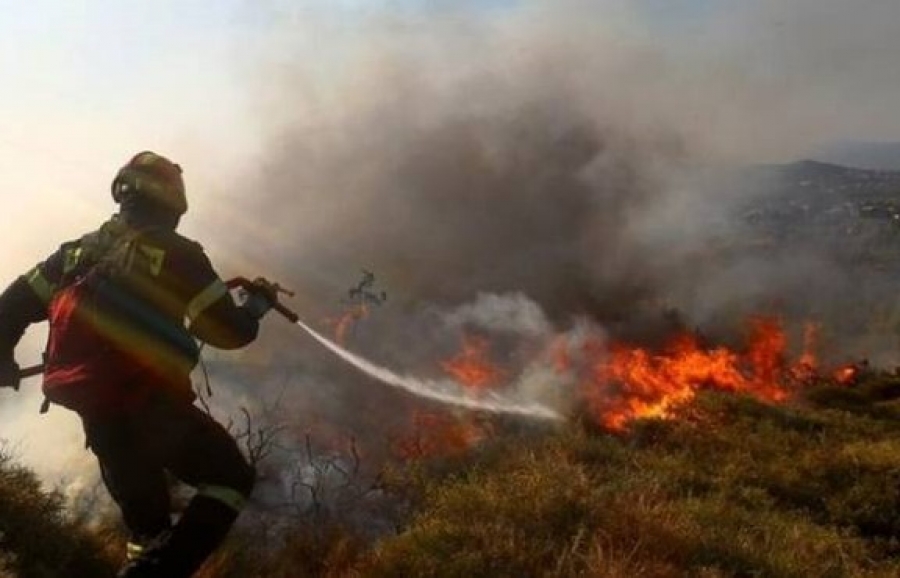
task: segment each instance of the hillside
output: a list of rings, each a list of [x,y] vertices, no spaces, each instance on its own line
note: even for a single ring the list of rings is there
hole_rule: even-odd
[[[459,419],[454,428],[439,420],[428,423],[433,436],[445,435],[440,451],[427,451],[389,469],[373,492],[336,508],[297,516],[295,528],[255,547],[259,527],[246,529],[207,577],[232,578],[256,571],[262,576],[617,576],[900,576],[900,437],[900,382],[893,374],[879,373],[846,388],[824,380],[787,405],[773,406],[727,394],[707,394],[666,421],[639,421],[629,430],[614,435],[575,421],[553,432],[493,421],[488,428]],[[734,229],[747,233],[749,241],[726,255],[758,250],[765,258],[799,248],[826,249],[840,271],[853,271],[852,283],[884,286],[886,296],[900,270],[899,215],[900,173],[860,170],[810,161],[756,169],[746,179],[766,192],[752,197]],[[879,295],[871,291],[872,306],[879,304]]]
[[[791,395],[782,403],[770,404],[731,393],[714,392],[708,378],[694,402],[668,412],[667,420],[641,419],[616,432],[602,429],[597,420],[576,414],[557,426],[539,426],[508,419],[438,410],[421,416],[419,439],[380,441],[394,451],[386,463],[355,446],[338,448],[334,439],[323,454],[306,436],[306,452],[284,471],[267,471],[257,490],[290,487],[292,500],[275,506],[260,499],[250,507],[224,547],[199,575],[204,578],[457,576],[464,577],[579,576],[616,577],[716,577],[899,576],[900,567],[900,373],[857,367],[845,384],[812,372],[781,384]],[[768,256],[800,247],[827,248],[838,263],[856,272],[852,284],[884,281],[885,296],[900,276],[900,173],[868,171],[807,161],[794,164],[753,168],[745,177],[766,191],[744,207],[735,228],[748,235],[731,249]],[[110,576],[125,538],[116,524],[65,511],[61,496],[43,491],[35,477],[5,457],[0,463],[0,577]],[[249,421],[241,443],[264,454],[265,426],[251,430]]]
[[[395,529],[373,541],[347,511],[298,511],[274,523],[256,514],[233,533],[227,544],[199,575],[206,578],[336,576],[464,576],[468,577],[589,576],[615,577],[846,576],[895,577],[900,572],[900,376],[874,372],[848,387],[821,381],[789,405],[769,405],[731,394],[708,393],[667,420],[639,420],[626,432],[612,434],[575,421],[553,432],[506,428],[473,450],[399,463],[383,473],[378,489],[346,507],[364,513],[372,526],[389,520]],[[123,539],[63,518],[58,496],[40,492],[35,478],[6,459],[0,465],[3,577],[109,576],[111,558]]]
[[[900,377],[878,373],[850,388],[824,384],[811,388],[797,405],[771,406],[733,395],[708,394],[669,421],[640,421],[626,434],[612,435],[572,424],[551,435],[506,434],[467,454],[417,462],[393,474],[384,484],[410,504],[408,514],[397,520],[399,531],[368,548],[359,537],[333,526],[298,528],[281,536],[276,550],[253,549],[251,538],[237,536],[208,577],[329,575],[333,576],[607,576],[611,577],[744,576],[800,577],[817,576],[900,576]]]
[[[745,180],[755,182],[754,189],[766,191],[764,195],[756,195],[746,208],[743,218],[759,227],[759,231],[765,231],[783,238],[793,236],[820,237],[824,240],[835,235],[862,236],[868,229],[883,228],[889,231],[900,230],[900,172],[863,170],[808,160],[790,164],[758,167],[744,174]]]

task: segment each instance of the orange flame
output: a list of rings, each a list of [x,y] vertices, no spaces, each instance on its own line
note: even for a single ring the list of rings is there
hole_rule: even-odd
[[[859,369],[856,364],[851,364],[840,367],[833,372],[832,377],[837,384],[848,386],[854,383],[859,373]]]
[[[809,382],[818,376],[819,362],[816,352],[818,345],[821,329],[819,324],[810,322],[804,326],[803,343],[803,350],[797,361],[790,369],[790,375],[795,381],[803,383]]]
[[[454,357],[440,363],[443,370],[459,383],[472,390],[483,391],[500,383],[505,375],[503,371],[491,363],[488,356],[490,345],[487,339],[477,337],[464,336],[461,351]]]
[[[366,304],[358,304],[349,307],[338,319],[327,319],[326,322],[333,327],[335,342],[341,345],[345,345],[348,332],[358,322],[365,319],[369,316],[369,309]]]
[[[552,366],[555,371],[560,374],[568,373],[572,370],[574,363],[569,346],[564,336],[556,336],[548,349],[548,356]]]
[[[470,449],[490,435],[489,425],[477,423],[473,420],[455,416],[436,413],[416,411],[412,416],[412,432],[394,441],[393,448],[395,455],[402,459],[411,460],[442,456],[458,455]]]
[[[456,415],[432,412],[417,411],[413,413],[411,432],[395,440],[393,444],[394,453],[401,459],[420,459],[438,456],[450,456],[463,453],[483,440],[492,433],[488,423],[478,421],[467,414]],[[476,392],[480,392],[500,384],[506,373],[489,360],[490,342],[483,337],[463,336],[461,350],[456,355],[440,363],[441,368],[456,381],[468,389]]]
[[[558,372],[578,379],[583,400],[592,419],[611,431],[624,431],[636,418],[671,418],[677,409],[693,400],[701,390],[710,389],[749,395],[770,403],[784,402],[801,386],[819,377],[819,361],[816,355],[820,326],[810,323],[804,327],[802,349],[793,362],[788,356],[788,340],[781,321],[776,318],[759,316],[748,319],[745,346],[738,349],[705,345],[698,335],[686,332],[677,335],[660,351],[620,343],[611,345],[599,335],[588,335],[576,343],[561,335],[552,340],[542,354],[547,364]],[[458,453],[470,448],[491,433],[483,424],[467,418],[431,413],[417,413],[414,417],[415,433],[394,445],[400,457],[417,458]],[[442,368],[459,383],[478,393],[503,383],[506,374],[489,359],[490,342],[485,338],[464,336],[460,353],[440,364]],[[848,375],[856,377],[858,369],[854,366]]]
[[[668,417],[674,409],[692,400],[700,389],[707,388],[748,394],[769,402],[780,402],[787,399],[789,392],[782,382],[788,371],[785,361],[786,339],[780,323],[772,318],[754,318],[749,321],[749,343],[744,353],[740,354],[722,347],[707,349],[700,346],[697,337],[688,333],[677,336],[662,353],[654,353],[645,349],[614,345],[605,357],[594,361],[582,389],[588,407],[599,423],[612,430],[624,430],[632,420],[643,417]]]
[[[804,326],[804,347],[799,362],[805,366],[815,369],[818,367],[818,360],[815,353],[820,337],[821,329],[821,325],[809,322]]]

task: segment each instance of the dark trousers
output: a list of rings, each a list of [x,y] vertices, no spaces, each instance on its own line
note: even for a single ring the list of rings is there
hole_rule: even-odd
[[[186,402],[159,396],[125,412],[99,417],[82,416],[89,446],[98,459],[104,483],[120,508],[133,541],[142,542],[152,539],[170,527],[170,497],[166,474],[168,472],[181,481],[193,486],[225,488],[248,498],[254,482],[255,473],[240,452],[235,441],[223,427],[200,409]]]

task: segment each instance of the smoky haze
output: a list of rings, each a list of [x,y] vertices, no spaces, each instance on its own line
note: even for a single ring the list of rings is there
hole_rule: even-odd
[[[714,168],[764,160],[790,161],[817,144],[855,134],[899,134],[891,106],[900,100],[900,79],[892,66],[900,8],[871,0],[849,8],[838,2],[755,3],[752,7],[726,7],[671,28],[627,2],[532,1],[494,10],[442,8],[388,15],[375,11],[348,24],[338,11],[272,9],[284,24],[270,42],[269,64],[254,79],[267,138],[260,165],[240,183],[254,194],[239,210],[259,216],[266,235],[255,247],[241,249],[247,260],[286,274],[305,295],[310,314],[321,304],[332,305],[361,267],[373,269],[402,305],[453,307],[484,293],[518,292],[537,302],[555,324],[586,315],[614,331],[630,331],[663,305],[676,307],[699,323],[728,316],[820,277],[829,288],[837,274],[827,255],[781,255],[775,263],[747,260],[722,266],[707,259],[711,244],[742,234],[729,220],[755,191],[710,176]]]
[[[297,272],[296,285],[326,294],[342,290],[360,267],[370,268],[393,289],[391,295],[405,303],[451,306],[473,298],[480,292],[501,293],[519,291],[538,302],[556,321],[581,313],[604,319],[615,318],[652,294],[645,248],[630,238],[635,215],[659,200],[670,172],[686,159],[682,137],[670,128],[630,119],[620,90],[603,88],[621,66],[607,54],[616,40],[602,35],[603,25],[590,34],[599,46],[585,46],[578,22],[553,11],[527,12],[501,24],[461,14],[449,20],[378,21],[341,50],[343,61],[318,77],[287,73],[286,85],[276,87],[277,110],[296,113],[280,119],[258,179],[249,185],[259,200],[247,210],[260,214],[285,257],[276,269]]]
[[[237,177],[227,206],[234,229],[208,232],[237,270],[270,275],[299,291],[293,303],[304,319],[327,331],[364,269],[372,270],[389,300],[351,328],[345,340],[350,349],[400,372],[426,377],[441,375],[440,363],[459,351],[462,334],[487,334],[493,355],[518,395],[565,411],[571,408],[572,377],[555,375],[544,355],[548,342],[561,335],[572,345],[600,336],[656,344],[678,326],[697,327],[715,339],[738,344],[746,314],[787,313],[795,347],[807,316],[843,331],[843,305],[855,282],[823,245],[808,244],[773,255],[741,254],[754,236],[736,220],[751,199],[769,195],[764,182],[736,181],[729,169],[759,162],[789,162],[827,141],[900,135],[892,104],[900,101],[900,79],[893,71],[900,9],[872,0],[852,5],[803,1],[723,7],[672,27],[639,9],[636,2],[527,1],[492,10],[438,7],[420,11],[357,13],[270,4],[255,16],[272,27],[261,54],[245,72],[263,135],[250,168]],[[257,408],[274,398],[292,436],[315,425],[367,441],[366,456],[404,426],[416,404],[405,396],[383,389],[340,363],[290,327],[270,320],[259,343],[239,357],[211,358],[214,379],[237,386],[218,399],[228,409],[239,403]],[[845,355],[891,354],[884,340],[852,335],[830,351],[839,360]]]

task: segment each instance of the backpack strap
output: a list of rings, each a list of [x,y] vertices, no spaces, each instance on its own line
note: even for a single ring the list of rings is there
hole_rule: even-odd
[[[95,267],[104,262],[105,258],[118,250],[127,250],[122,248],[131,246],[145,231],[129,228],[117,219],[111,219],[97,230],[82,236],[80,240],[65,250],[63,272],[58,289],[64,288],[86,275]]]

